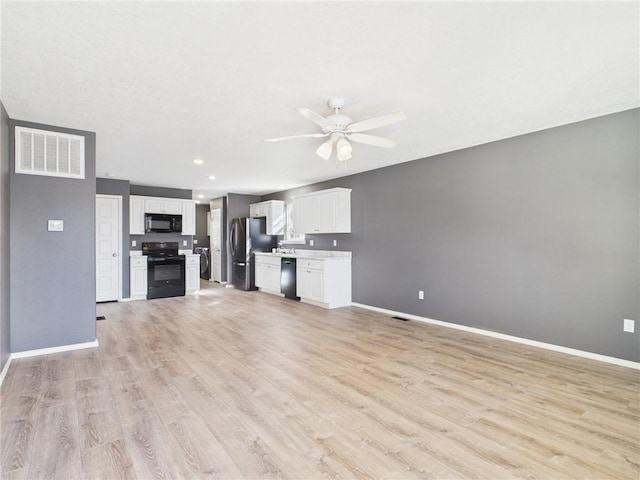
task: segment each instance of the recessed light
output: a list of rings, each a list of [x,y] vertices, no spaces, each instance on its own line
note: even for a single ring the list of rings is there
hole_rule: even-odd
[[[112,173],[105,173],[106,177],[113,177],[116,176]]]
[[[285,188],[284,185],[278,185],[277,188],[280,189],[284,189]]]
[[[208,178],[211,180],[215,180],[216,178],[214,175],[210,175]]]
[[[196,204],[200,204],[201,203],[200,200],[196,200],[195,202]]]
[[[193,162],[194,163],[199,165],[204,163],[205,162],[201,159],[194,159]]]
[[[199,198],[204,198],[204,195],[203,194],[199,194],[198,197]]]

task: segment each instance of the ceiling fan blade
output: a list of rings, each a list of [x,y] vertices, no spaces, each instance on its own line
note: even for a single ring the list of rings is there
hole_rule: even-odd
[[[265,139],[266,142],[275,142],[292,139],[299,138],[320,138],[325,137],[329,135],[329,133],[315,133],[313,134],[305,134],[289,136],[269,139]]]
[[[359,133],[350,133],[352,134],[347,134],[347,138],[352,141],[365,144],[382,147],[391,148],[397,145],[398,143],[392,140],[380,137],[367,134]]]
[[[396,112],[394,113],[388,114],[372,118],[351,124],[347,126],[346,131],[347,133],[360,132],[377,128],[395,123],[406,119],[406,115],[402,112]]]
[[[332,152],[333,146],[333,139],[330,138],[330,139],[322,143],[318,149],[316,151],[317,154],[324,159],[327,160],[330,158]]]
[[[329,130],[334,130],[334,125],[330,122],[320,115],[306,108],[296,108],[296,110],[303,116],[309,120],[320,126]]]

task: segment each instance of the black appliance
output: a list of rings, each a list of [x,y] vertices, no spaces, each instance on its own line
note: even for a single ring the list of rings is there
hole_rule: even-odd
[[[145,232],[148,233],[175,233],[173,232],[182,233],[182,215],[145,213]]]
[[[254,252],[269,252],[276,247],[277,241],[277,237],[266,234],[266,218],[237,218],[232,221],[229,237],[230,247],[230,251],[232,259],[232,283],[236,288],[244,290],[255,290],[255,279]]]
[[[143,255],[147,256],[147,280],[148,284],[147,297],[149,299],[161,298],[185,295],[185,255],[178,255],[178,242],[146,242],[142,244],[142,251]]]
[[[200,255],[200,276],[202,279],[211,280],[211,256],[209,247],[194,247],[194,253]]]
[[[296,294],[296,258],[283,257],[281,260],[281,292],[286,298],[300,300],[300,298]]]

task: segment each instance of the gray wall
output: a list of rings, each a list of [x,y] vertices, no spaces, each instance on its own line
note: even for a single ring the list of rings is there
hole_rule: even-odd
[[[129,208],[130,182],[126,180],[121,180],[105,178],[96,178],[96,194],[116,195],[122,197],[122,233],[123,239],[121,260],[122,276],[122,298],[128,298],[130,295],[130,267],[129,256],[130,252],[129,229],[130,224],[129,219]]]
[[[10,261],[9,238],[9,196],[9,174],[10,164],[9,139],[9,117],[4,107],[0,101],[0,219],[0,372],[4,367],[11,353],[10,338],[10,276],[9,265]]]
[[[226,219],[225,224],[226,232],[230,232],[231,222],[236,218],[248,217],[250,213],[250,205],[261,201],[261,196],[229,193],[226,197]],[[231,282],[232,262],[231,256],[227,254],[222,256],[227,258],[227,281]],[[229,253],[228,235],[225,235],[225,247]]]
[[[197,204],[196,207],[196,234],[193,238],[194,240],[194,247],[209,247],[210,240],[207,234],[207,214],[209,211],[209,204]]]
[[[261,199],[286,199],[293,193],[339,186],[352,188],[352,234],[337,235],[311,235],[318,249],[332,249],[331,240],[338,239],[338,250],[353,250],[353,301],[365,304],[640,362],[639,335],[622,332],[623,318],[640,320],[639,157],[639,113],[637,109],[347,177],[296,190],[265,196]],[[418,290],[425,290],[425,300],[418,300]]]
[[[14,157],[13,126],[19,125],[85,136],[85,180],[10,173],[10,279],[11,351],[15,352],[94,341],[96,337],[95,284],[95,199],[96,189],[95,166],[96,133],[11,120],[10,159]],[[47,232],[47,219],[64,219],[64,232]]]
[[[184,189],[161,187],[138,185],[131,184],[130,189],[130,194],[132,195],[149,196],[184,199],[192,199],[192,190]]]

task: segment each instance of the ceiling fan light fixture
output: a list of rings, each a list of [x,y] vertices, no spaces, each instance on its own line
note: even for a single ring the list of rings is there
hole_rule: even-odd
[[[344,161],[352,158],[352,146],[346,138],[342,137],[336,143],[337,156],[339,161]]]
[[[317,155],[326,160],[330,158],[332,150],[332,139],[329,139],[321,144],[316,151]]]

